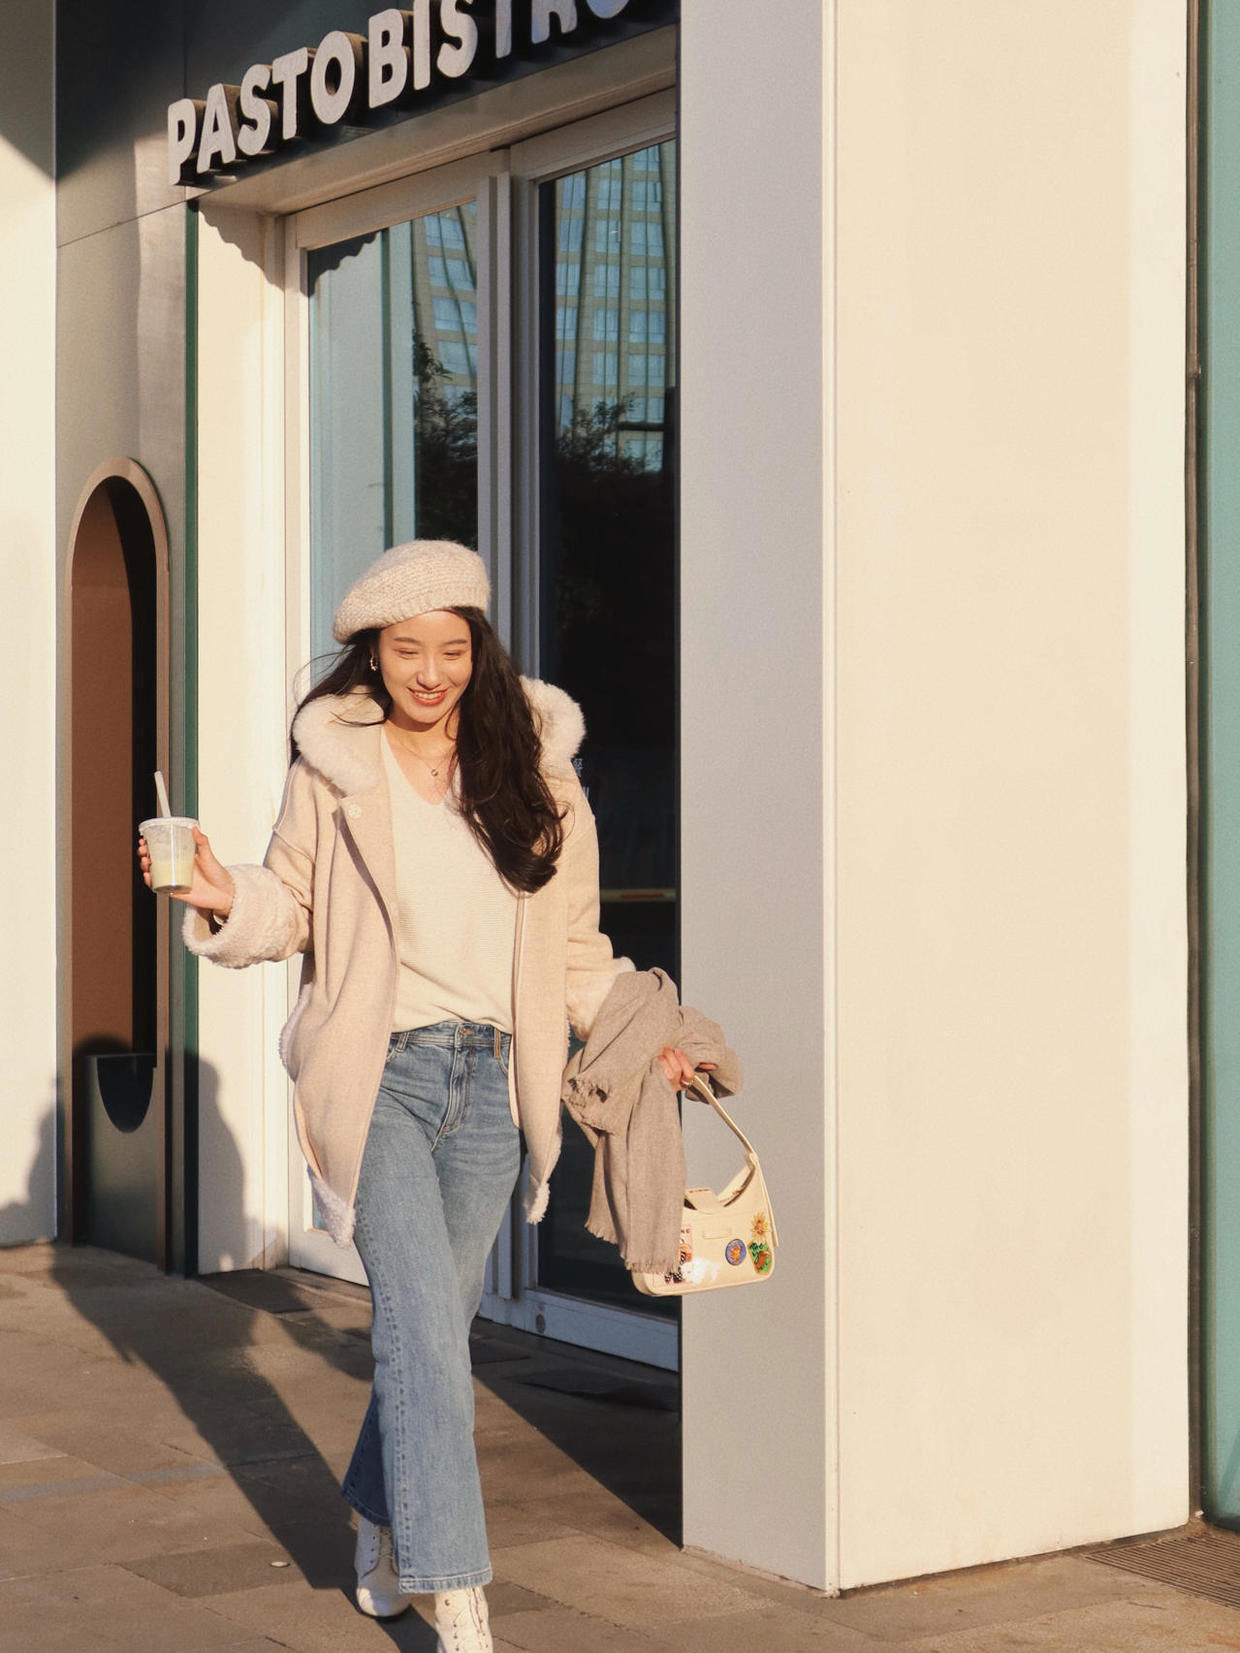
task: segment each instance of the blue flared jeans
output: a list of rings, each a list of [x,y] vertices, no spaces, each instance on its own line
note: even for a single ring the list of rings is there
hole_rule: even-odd
[[[474,1442],[474,1407],[468,1335],[482,1296],[485,1263],[514,1188],[519,1164],[519,1138],[509,1105],[510,1036],[486,1025],[450,1021],[392,1035],[364,1152],[356,1201],[355,1239],[372,1291],[375,1371],[371,1398],[342,1491],[350,1506],[375,1523],[391,1527],[400,1588],[407,1593],[427,1593],[488,1583],[491,1572]]]

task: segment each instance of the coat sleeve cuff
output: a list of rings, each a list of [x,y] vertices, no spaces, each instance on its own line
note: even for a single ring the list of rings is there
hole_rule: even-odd
[[[205,914],[193,907],[187,907],[181,930],[187,950],[224,967],[241,968],[256,962],[288,956],[296,925],[294,897],[277,875],[262,865],[238,865],[227,868],[236,886],[233,907],[219,931],[213,932]]]
[[[566,987],[566,1005],[570,1027],[575,1035],[582,1040],[587,1038],[618,976],[632,972],[635,966],[627,957],[612,959],[606,969],[577,974],[570,972]]]

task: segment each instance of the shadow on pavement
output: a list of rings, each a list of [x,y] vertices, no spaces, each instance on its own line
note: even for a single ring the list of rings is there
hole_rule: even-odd
[[[681,1525],[681,1451],[678,1380],[674,1374],[477,1321],[473,1341],[474,1377],[589,1477],[670,1542],[679,1545]]]
[[[101,1332],[121,1360],[142,1365],[162,1383],[190,1426],[183,1450],[188,1466],[206,1458],[221,1466],[276,1544],[314,1589],[338,1590],[352,1602],[354,1533],[335,1472],[262,1366],[278,1362],[289,1342],[357,1381],[356,1413],[344,1433],[361,1425],[372,1368],[366,1319],[355,1315],[361,1329],[343,1328],[318,1311],[328,1300],[312,1294],[277,1301],[267,1275],[248,1271],[195,1282],[160,1275],[152,1266],[93,1249],[56,1246],[50,1276],[82,1319]],[[231,1135],[219,1116],[212,1119],[212,1181],[205,1193],[222,1233],[245,1233],[241,1159]],[[413,1653],[433,1653],[435,1636],[415,1614],[383,1627],[394,1644]],[[306,1416],[327,1397],[307,1397]],[[205,1082],[201,1089],[208,1106],[214,1087]],[[246,1588],[249,1580],[239,1576],[229,1588]],[[224,1291],[198,1289],[223,1282]],[[144,1277],[135,1291],[135,1269]]]

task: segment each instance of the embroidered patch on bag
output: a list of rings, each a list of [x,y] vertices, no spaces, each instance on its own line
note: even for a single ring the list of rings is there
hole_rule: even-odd
[[[739,1238],[734,1238],[728,1242],[725,1252],[725,1256],[728,1263],[733,1266],[739,1266],[744,1260],[747,1254],[745,1243]]]
[[[663,1274],[664,1284],[673,1285],[685,1283],[687,1266],[692,1264],[693,1258],[692,1229],[687,1224],[681,1227],[678,1266],[674,1273]]]
[[[749,1250],[756,1271],[759,1275],[763,1275],[770,1271],[773,1261],[773,1255],[769,1246],[763,1241],[756,1241],[750,1244]]]
[[[766,1238],[768,1230],[767,1216],[765,1212],[757,1212],[753,1218],[751,1236],[754,1241],[761,1241]]]

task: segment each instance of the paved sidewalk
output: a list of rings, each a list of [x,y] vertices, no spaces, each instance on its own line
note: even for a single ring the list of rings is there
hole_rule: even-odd
[[[281,1648],[313,1653],[390,1648],[433,1653],[435,1635],[414,1615],[385,1628],[361,1618],[350,1603],[352,1534],[336,1488],[362,1411],[368,1378],[366,1293],[290,1271],[189,1283],[104,1252],[34,1245],[0,1252],[0,1653],[254,1653]],[[680,1553],[672,1540],[678,1500],[675,1386],[660,1374],[485,1327],[475,1341],[480,1447],[497,1578],[489,1593],[499,1653],[998,1653],[1022,1649],[1128,1653],[1240,1650],[1240,1612],[1077,1556],[1056,1556],[829,1600]]]

